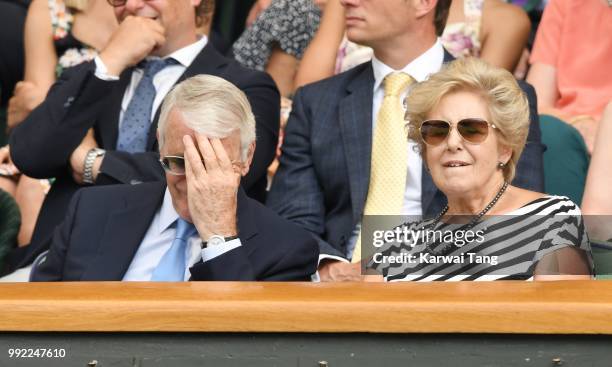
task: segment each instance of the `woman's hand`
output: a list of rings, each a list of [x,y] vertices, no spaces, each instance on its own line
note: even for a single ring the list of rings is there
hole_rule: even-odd
[[[0,175],[5,176],[12,176],[16,175],[20,173],[16,166],[13,163],[10,157],[10,149],[8,145],[0,148]]]

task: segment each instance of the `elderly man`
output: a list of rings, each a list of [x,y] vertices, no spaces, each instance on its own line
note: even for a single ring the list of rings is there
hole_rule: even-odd
[[[79,191],[72,199],[67,217],[54,234],[52,246],[45,260],[33,270],[33,279],[37,281],[114,280],[139,281],[226,280],[304,280],[316,270],[318,250],[315,240],[305,231],[279,217],[271,211],[247,196],[239,184],[240,178],[248,173],[255,148],[255,121],[245,95],[230,83],[215,76],[196,76],[181,83],[168,95],[162,108],[158,130],[161,160],[166,173],[167,185],[162,182],[89,188]]]
[[[444,29],[451,0],[340,0],[345,9],[346,33],[350,41],[371,47],[374,51],[374,59],[339,75],[304,87],[297,92],[285,134],[280,165],[266,203],[283,216],[316,234],[321,250],[320,276],[323,281],[362,280],[359,264],[349,264],[360,260],[360,227],[363,215],[415,215],[436,216],[446,204],[446,198],[435,186],[415,147],[415,142],[407,141],[402,101],[409,92],[412,83],[424,80],[453,58],[444,49],[437,37]],[[522,84],[530,99],[532,118],[527,146],[518,165],[514,185],[536,191],[543,191],[542,149],[533,88]]]
[[[223,77],[243,90],[251,102],[257,124],[258,145],[250,172],[242,181],[242,185],[249,196],[264,200],[267,167],[273,160],[278,137],[280,98],[275,84],[267,74],[246,69],[216,52],[206,37],[198,37],[196,20],[204,13],[209,11],[210,0],[108,0],[113,7],[120,25],[94,62],[84,64],[66,72],[51,89],[46,99],[12,134],[10,144],[13,161],[23,173],[36,178],[56,178],[41,210],[30,246],[20,253],[13,254],[12,265],[25,266],[48,247],[51,234],[66,213],[71,197],[78,188],[84,185],[102,185],[122,183],[136,184],[142,182],[163,180],[163,172],[159,166],[155,133],[158,117],[158,108],[163,98],[176,83],[193,75],[208,74]]]

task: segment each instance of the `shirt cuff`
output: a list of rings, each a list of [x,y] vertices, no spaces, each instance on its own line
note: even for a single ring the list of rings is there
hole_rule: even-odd
[[[221,245],[210,247],[204,248],[201,250],[202,260],[204,262],[209,261],[230,251],[241,246],[241,242],[239,238],[236,238],[225,243]]]
[[[335,260],[348,263],[349,261],[346,259],[338,256],[325,254],[324,254],[319,255],[319,256],[317,268],[318,269],[319,265],[320,265],[321,261],[326,259]],[[311,281],[314,282],[321,282],[319,274],[317,270],[314,274],[311,275]]]
[[[99,56],[94,57],[95,66],[96,64],[95,75],[96,77],[102,80],[109,81],[116,81],[120,79],[119,76],[116,76],[108,74],[108,69]]]

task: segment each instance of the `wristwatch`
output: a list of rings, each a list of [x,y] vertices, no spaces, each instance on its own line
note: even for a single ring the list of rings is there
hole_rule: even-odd
[[[225,243],[230,241],[239,238],[238,236],[223,237],[219,235],[212,235],[207,241],[203,241],[201,245],[203,249],[204,248],[213,247],[225,244]]]
[[[88,151],[85,158],[83,174],[83,182],[87,184],[94,184],[93,171],[93,166],[96,158],[100,156],[104,156],[106,151],[102,149],[97,148],[93,148]]]

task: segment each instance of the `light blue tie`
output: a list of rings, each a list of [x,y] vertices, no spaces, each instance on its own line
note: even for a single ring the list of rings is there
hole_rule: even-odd
[[[144,73],[122,118],[117,144],[117,150],[133,153],[146,152],[147,137],[150,129],[152,108],[156,95],[156,91],[153,83],[153,79],[157,73],[166,67],[177,63],[175,59],[170,58],[166,59],[152,59],[145,62]]]
[[[186,267],[186,251],[188,239],[197,232],[194,225],[180,218],[177,220],[176,233],[175,238],[171,246],[161,259],[159,263],[153,272],[151,280],[154,281],[183,281]]]

